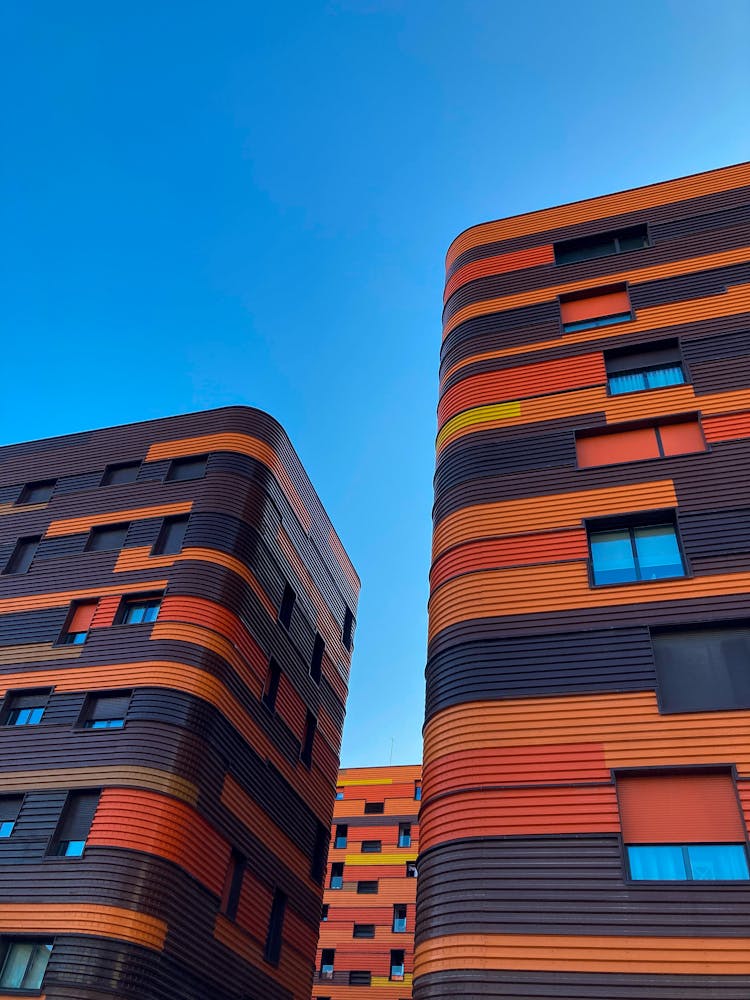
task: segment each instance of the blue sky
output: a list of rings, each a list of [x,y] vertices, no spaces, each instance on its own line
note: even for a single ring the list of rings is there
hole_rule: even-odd
[[[3,8],[1,204],[2,443],[235,403],[261,406],[284,423],[363,580],[343,757],[344,765],[416,762],[420,756],[437,378],[444,251],[457,232],[480,221],[747,160],[750,113],[750,7],[745,0],[631,0],[626,3],[487,0],[341,0],[337,2],[101,2],[14,0]]]

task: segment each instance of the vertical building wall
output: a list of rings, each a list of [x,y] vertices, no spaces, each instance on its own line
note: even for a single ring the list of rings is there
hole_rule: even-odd
[[[331,836],[331,843],[313,996],[314,1000],[349,1000],[366,994],[386,1000],[411,1000],[417,878],[415,864],[419,848],[418,810],[421,791],[421,768],[416,765],[344,769],[340,771]],[[404,970],[391,962],[401,957],[391,952],[404,952]]]
[[[16,809],[12,827],[0,828],[0,994],[14,984],[11,960],[23,962],[22,945],[31,940],[53,945],[41,987],[46,1000],[125,998],[136,1000],[309,1000],[348,679],[358,579],[288,439],[276,421],[254,409],[230,408],[0,448],[0,810]],[[166,545],[164,530],[172,518],[188,518],[184,537]],[[44,707],[40,719],[18,716],[24,697]],[[151,614],[127,612],[128,601],[153,598]],[[82,856],[59,854],[69,840],[85,840]],[[72,813],[93,800],[94,818]],[[103,537],[99,529],[122,527],[120,538]],[[75,790],[91,792],[93,799],[70,799]],[[96,700],[115,693],[120,703]]]
[[[750,167],[743,165],[474,227],[458,237],[449,250],[439,404],[414,998],[421,1000],[456,997],[736,1000],[750,996],[750,882],[747,878],[747,827],[750,804],[750,593]],[[693,877],[639,866],[638,851],[658,860],[675,848]],[[707,856],[736,858],[736,871],[695,862]]]

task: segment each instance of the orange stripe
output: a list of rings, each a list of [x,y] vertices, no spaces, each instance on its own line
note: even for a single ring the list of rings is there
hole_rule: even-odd
[[[94,599],[112,595],[120,595],[136,592],[142,592],[145,585],[141,582],[129,584],[121,583],[115,586],[107,586],[91,589],[67,591],[0,599],[0,613],[56,607],[65,605],[74,600]],[[158,580],[149,582],[149,588],[162,589],[166,587],[168,581]]]
[[[703,421],[704,432],[707,441],[712,442],[740,439],[750,437],[750,410],[746,410],[735,413],[731,413],[707,418]]]
[[[0,933],[25,934],[81,934],[115,939],[141,945],[156,950],[163,950],[168,925],[157,918],[132,910],[111,906],[77,902],[66,904],[44,903],[0,903]]]
[[[114,511],[52,521],[46,530],[46,537],[57,537],[85,532],[96,526],[154,518],[189,512],[193,507],[192,501],[182,502]]]
[[[483,277],[530,268],[554,262],[553,244],[549,244],[518,251],[515,251],[484,258],[467,264],[457,270],[446,283],[444,294],[444,303],[460,287],[470,282]]]

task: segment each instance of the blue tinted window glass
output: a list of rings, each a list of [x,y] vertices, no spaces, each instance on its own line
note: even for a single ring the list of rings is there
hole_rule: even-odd
[[[648,388],[656,388],[685,383],[684,373],[681,366],[670,366],[665,368],[654,369],[646,372],[645,376]]]
[[[630,534],[627,528],[614,531],[592,533],[591,538],[591,547],[594,581],[597,585],[632,581],[637,579]]]
[[[682,846],[662,845],[656,846],[628,846],[627,851],[631,878],[635,880],[686,880],[688,876],[685,865],[683,850]]]
[[[160,606],[159,602],[150,602],[145,606],[143,621],[149,623],[154,622],[157,618]]]
[[[571,332],[621,323],[632,319],[632,313],[628,312],[605,317],[593,318],[564,324],[562,329],[566,332]]]
[[[85,726],[86,728],[95,729],[99,729],[120,728],[124,727],[124,719],[109,719],[105,720],[99,719],[101,720],[92,720],[86,721]]]
[[[638,372],[618,375],[614,375],[609,378],[609,388],[611,395],[620,394],[643,390],[647,388],[645,374]]]
[[[7,838],[11,836],[14,825],[14,821],[2,821],[0,824],[0,838]]]
[[[657,579],[684,575],[684,569],[673,525],[657,525],[645,527],[638,527],[633,530],[640,571],[640,578],[644,580]]]
[[[330,881],[330,889],[341,889],[343,885],[343,877],[339,875],[332,875]]]
[[[137,624],[143,622],[145,609],[142,604],[135,604],[128,606],[125,618],[125,623],[130,624]]]
[[[688,854],[692,878],[696,880],[746,880],[750,878],[746,849],[742,844],[705,845],[688,845]]]
[[[85,847],[85,841],[60,841],[57,852],[59,856],[74,857],[78,857],[82,855]]]

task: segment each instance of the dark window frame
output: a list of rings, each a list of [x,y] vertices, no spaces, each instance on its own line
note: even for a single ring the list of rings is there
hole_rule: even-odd
[[[24,575],[29,572],[37,553],[42,539],[42,535],[30,535],[17,538],[13,549],[2,571],[2,575]],[[29,546],[33,546],[30,557],[27,562],[21,558]],[[23,564],[23,568],[18,567]]]
[[[165,594],[161,592],[145,592],[141,594],[128,594],[123,596],[114,619],[114,625],[130,627],[134,626],[153,625],[157,619]],[[131,609],[139,605],[151,607],[158,604],[156,616],[149,621],[131,622],[126,620]]]
[[[17,809],[0,809],[0,840],[7,840],[12,837],[25,801],[26,793],[22,792],[20,793],[6,793],[0,794],[0,803],[5,802],[17,803]],[[10,816],[13,815],[13,819],[3,819],[3,814]],[[3,833],[2,829],[10,824],[10,829]]]
[[[398,840],[397,844],[399,848],[409,848],[412,844],[412,826],[411,822],[400,822],[398,829]],[[403,839],[406,842],[402,842]]]
[[[671,678],[667,678],[668,668],[659,663],[659,657],[657,653],[658,641],[673,637],[677,642],[677,635],[681,638],[691,634],[700,637],[708,633],[737,632],[750,629],[750,618],[719,622],[709,622],[696,625],[680,626],[653,626],[650,630],[650,639],[654,664],[656,693],[659,715],[683,715],[701,712],[742,711],[750,709],[750,699],[738,697],[733,704],[724,703],[717,705],[717,698],[709,706],[685,707],[684,703],[677,707],[669,707],[668,701],[673,695],[674,689]],[[734,666],[730,660],[724,660],[724,672],[731,678]],[[730,682],[730,686],[736,695],[737,685]],[[727,639],[731,640],[732,636],[727,634]],[[679,702],[679,695],[675,700]]]
[[[290,626],[292,616],[296,602],[296,591],[287,580],[284,588],[278,614],[278,621],[284,628],[288,630]]]
[[[325,641],[321,635],[316,631],[309,669],[309,673],[313,681],[317,684],[321,684],[323,658],[325,651]]]
[[[184,482],[197,481],[206,477],[209,453],[196,454],[198,455],[182,456],[176,457],[171,460],[165,476],[165,482]],[[200,475],[192,475],[183,477],[176,474],[182,469],[188,468],[192,465],[196,466],[202,462],[203,467]]]
[[[363,808],[363,815],[384,815],[385,809],[385,801],[365,801]]]
[[[53,496],[55,488],[57,484],[57,479],[47,479],[29,482],[23,485],[14,506],[31,506],[49,503]],[[33,492],[45,487],[49,487],[49,495],[44,499],[32,499]]]
[[[122,522],[118,523],[105,524],[93,526],[89,531],[87,539],[84,548],[84,552],[106,552],[121,551],[125,544],[130,526],[130,522]],[[108,535],[121,535],[121,542],[117,545],[100,546],[95,544],[96,539],[100,539]]]
[[[348,984],[351,986],[362,986],[371,987],[372,977],[371,971],[367,970],[350,970],[348,974]]]
[[[336,824],[334,843],[334,849],[344,849],[347,847],[348,839],[348,824]],[[344,843],[338,843],[341,839]],[[343,833],[338,832],[343,830]]]
[[[38,995],[42,992],[44,979],[55,942],[55,937],[44,937],[43,935],[3,934],[0,937],[0,990],[7,994],[16,993],[20,996],[33,996]],[[38,983],[33,985],[18,987],[13,987],[2,984],[2,979],[10,952],[14,945],[39,945],[47,948],[47,960]],[[24,979],[31,965],[27,964]]]
[[[626,881],[631,886],[673,886],[698,884],[711,886],[746,885],[750,884],[750,855],[747,842],[690,842],[673,843],[632,843],[624,844],[624,858]],[[725,846],[742,847],[749,872],[747,879],[698,879],[692,877],[691,865],[689,854],[689,847],[727,847]],[[644,879],[634,878],[631,873],[631,866],[629,848],[649,848],[652,847],[666,847],[681,848],[686,875],[685,879]]]
[[[607,587],[618,587],[639,584],[660,583],[693,577],[681,536],[677,508],[667,508],[661,510],[637,512],[633,514],[584,519],[583,524],[587,537],[589,587],[599,589]],[[640,572],[633,531],[639,528],[658,527],[670,525],[674,530],[674,535],[683,567],[684,572],[675,576],[661,577],[653,579],[643,578],[639,575],[634,580],[600,583],[595,581],[592,545],[592,534],[628,530],[635,571]]]
[[[596,287],[577,290],[573,292],[557,295],[559,322],[559,328],[562,334],[598,329],[633,321],[637,318],[632,304],[629,282],[625,281]],[[602,296],[623,291],[627,296],[630,308],[628,312],[614,313],[599,317],[592,317],[587,320],[579,320],[566,323],[563,319],[563,307],[569,303],[602,297]]]
[[[276,707],[276,703],[281,680],[281,666],[272,656],[268,664],[264,686],[261,698],[261,702],[269,712],[275,713]]]
[[[176,555],[182,552],[190,518],[190,514],[183,514],[166,517],[163,519],[156,539],[151,549],[151,556],[170,555]],[[181,534],[179,548],[166,548],[172,529],[184,524],[184,529]]]
[[[309,769],[312,767],[313,754],[318,722],[317,718],[311,711],[307,710],[303,739],[301,744],[299,757],[303,765]]]
[[[364,894],[371,895],[375,895],[379,893],[379,880],[371,880],[358,880],[356,884],[356,894],[362,895]]]
[[[46,688],[30,688],[8,689],[0,702],[0,728],[22,728],[26,726],[35,726],[41,724],[49,702],[55,688],[48,687]],[[18,699],[35,697],[39,696],[41,704],[32,706],[34,709],[41,707],[42,711],[39,719],[35,722],[16,723],[8,721],[9,714],[14,711],[22,711],[26,708],[13,709],[13,702]]]
[[[606,395],[611,398],[637,393],[661,391],[681,385],[690,385],[692,380],[683,352],[680,337],[668,337],[652,341],[646,341],[608,349],[603,352],[606,378]],[[682,370],[683,382],[667,386],[648,386],[628,392],[612,393],[610,385],[611,378],[621,376],[647,373],[677,367]],[[636,362],[629,366],[627,361],[632,358]],[[655,359],[649,362],[649,354]],[[660,354],[662,359],[657,360]]]
[[[392,923],[391,928],[391,933],[408,933],[408,905],[405,903],[402,904],[398,903],[393,905]],[[397,927],[397,922],[399,922],[403,920],[403,927]],[[403,915],[402,917],[398,911],[403,910]]]
[[[339,891],[343,889],[344,875],[344,862],[332,862],[331,867],[328,889],[335,891]],[[336,880],[336,884],[334,884],[334,880]]]
[[[353,646],[353,642],[355,623],[354,614],[350,608],[346,605],[342,630],[342,643],[347,650],[351,653]]]
[[[280,960],[283,941],[283,932],[284,920],[288,898],[286,893],[277,887],[275,887],[263,955],[265,962],[273,966],[278,966]]]
[[[77,720],[75,728],[87,732],[105,732],[111,730],[125,728],[130,701],[133,693],[133,689],[115,690],[108,690],[87,692]],[[128,705],[123,716],[121,725],[99,726],[91,725],[87,723],[105,720],[92,720],[90,715],[98,699],[116,698],[121,700],[128,697]],[[114,721],[114,717],[107,721]]]
[[[100,487],[104,487],[114,485],[126,485],[137,482],[143,462],[140,460],[137,461],[112,463],[105,466],[100,483]],[[117,474],[121,471],[135,469],[135,476],[131,478],[127,478],[120,480],[113,480],[112,476]]]
[[[236,849],[232,849],[225,874],[220,903],[220,913],[229,920],[235,922],[247,867],[247,858]]]
[[[354,939],[375,939],[375,924],[355,923],[353,924],[352,937]]]
[[[360,853],[369,854],[377,854],[382,853],[382,840],[362,840],[360,846]]]
[[[649,224],[643,223],[598,233],[556,241],[553,245],[555,267],[562,267],[577,263],[582,263],[633,252],[638,252],[653,246]],[[569,260],[559,259],[568,247],[572,244],[579,245],[585,250],[585,244],[598,240],[603,241],[611,237],[614,249],[610,252],[579,257]],[[644,234],[646,242],[643,246],[622,249],[620,243],[626,234],[636,235],[640,233]]]
[[[48,842],[44,860],[52,858],[57,860],[64,858],[69,861],[80,861],[84,858],[86,846],[95,814],[101,801],[102,788],[75,788],[68,792],[54,831]],[[63,837],[66,826],[69,822],[74,803],[86,797],[97,797],[86,832],[86,837],[82,839],[78,837]],[[82,844],[80,852],[69,854],[61,847],[72,844]]]

